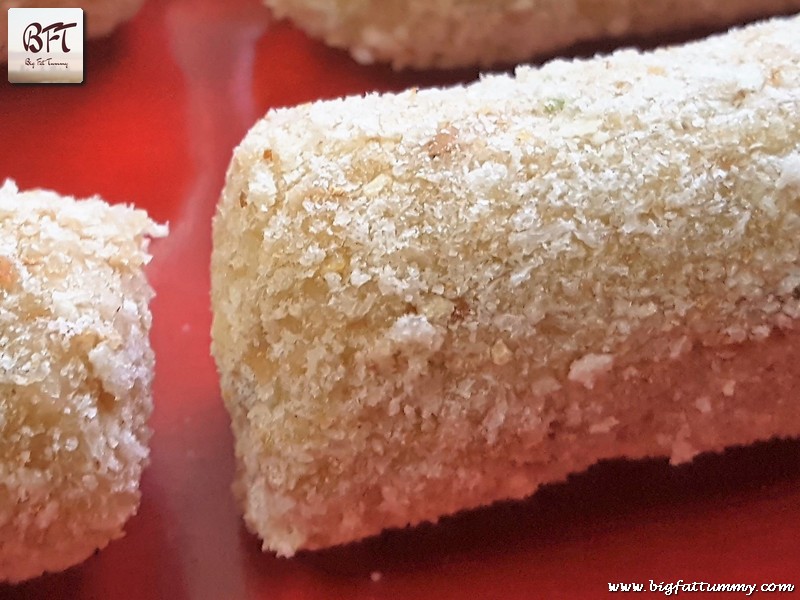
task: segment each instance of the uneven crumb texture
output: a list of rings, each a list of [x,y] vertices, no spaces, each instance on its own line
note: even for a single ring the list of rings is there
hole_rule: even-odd
[[[10,8],[82,8],[84,12],[86,33],[87,37],[101,37],[109,34],[120,24],[134,16],[142,4],[144,0],[1,0],[0,5],[5,13]],[[7,41],[8,29],[4,24],[0,29],[0,60],[7,61]]]
[[[550,54],[579,42],[685,31],[702,27],[724,27],[744,20],[800,10],[800,0],[408,0],[264,0],[278,17],[287,17],[309,33],[335,47],[347,49],[358,62],[389,62],[396,68],[456,67],[521,62],[536,56]]]
[[[768,22],[694,44],[642,54],[629,50],[587,61],[559,61],[461,87],[317,103],[269,113],[236,149],[215,221],[212,262],[213,348],[234,430],[239,467],[237,488],[248,525],[279,555],[336,544],[503,498],[526,496],[542,485],[608,457],[668,456],[676,463],[733,444],[800,433],[800,373],[796,368],[800,331],[800,18]]]
[[[107,204],[97,199],[78,201],[41,190],[19,192],[11,181],[0,187],[0,580],[17,581],[74,565],[122,534],[122,525],[138,508],[140,475],[147,461],[149,432],[146,421],[152,409],[151,386],[154,358],[147,338],[152,319],[147,305],[153,294],[143,275],[149,237],[165,235],[166,228],[152,223],[143,211]]]

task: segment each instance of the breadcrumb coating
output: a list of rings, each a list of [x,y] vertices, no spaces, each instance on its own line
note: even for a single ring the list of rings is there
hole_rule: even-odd
[[[766,22],[693,44],[645,53],[627,50],[585,61],[554,61],[539,69],[519,68],[515,76],[495,75],[465,87],[347,98],[273,111],[255,125],[235,152],[214,223],[212,265],[213,351],[232,423],[239,467],[236,487],[248,526],[280,555],[337,544],[506,498],[519,498],[607,457],[668,456],[675,463],[734,444],[799,434],[800,266],[800,17]]]
[[[747,20],[800,10],[800,0],[587,0],[264,0],[279,18],[288,18],[310,34],[335,47],[346,49],[360,63],[389,62],[396,68],[444,68],[519,63],[536,56],[551,55],[579,42],[679,32],[702,27],[723,27]]]
[[[98,199],[78,201],[39,189],[20,193],[9,180],[0,189],[0,581],[18,581],[74,565],[122,534],[123,524],[138,510],[140,476],[148,457],[149,431],[145,423],[152,410],[151,389],[154,360],[148,338],[152,318],[147,305],[153,294],[142,272],[150,257],[147,252],[148,238],[164,236],[166,228],[150,221],[144,211],[109,205]]]
[[[85,20],[86,36],[92,38],[105,36],[111,33],[117,26],[133,17],[142,5],[143,0],[0,0],[0,5],[4,14],[10,8],[83,8]],[[8,41],[8,28],[3,24],[0,28],[0,59],[7,63],[8,57],[7,45]]]

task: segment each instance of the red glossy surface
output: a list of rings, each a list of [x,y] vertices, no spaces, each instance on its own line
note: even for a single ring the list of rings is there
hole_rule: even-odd
[[[151,465],[142,483],[144,497],[140,512],[127,526],[127,536],[76,568],[15,587],[0,587],[0,596],[9,598],[220,599],[315,599],[584,598],[606,596],[609,581],[791,582],[800,585],[800,443],[784,441],[701,459],[691,466],[671,469],[662,461],[604,464],[562,485],[550,487],[524,503],[502,505],[445,520],[442,524],[386,534],[366,542],[286,560],[260,553],[258,541],[244,530],[229,490],[233,469],[232,442],[209,351],[208,273],[210,221],[232,148],[267,108],[339,95],[469,79],[475,74],[395,74],[385,69],[357,67],[346,55],[310,41],[289,26],[271,23],[257,0],[150,0],[140,15],[109,40],[89,43],[86,83],[81,86],[0,86],[0,178],[14,177],[23,188],[44,187],[79,196],[98,193],[112,202],[133,202],[171,224],[172,236],[153,245],[156,257],[149,273],[157,291],[153,340],[158,357]],[[372,571],[381,571],[381,581],[371,581]]]

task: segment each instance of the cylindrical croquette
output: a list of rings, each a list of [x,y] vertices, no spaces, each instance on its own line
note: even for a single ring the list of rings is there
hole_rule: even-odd
[[[643,53],[627,50],[585,61],[560,61],[486,78],[469,86],[331,101],[272,111],[252,129],[235,152],[214,223],[212,264],[213,348],[236,441],[239,495],[248,526],[264,539],[264,547],[288,556],[300,549],[330,546],[506,498],[519,498],[605,458],[667,456],[676,464],[701,453],[775,437],[800,435],[800,201],[800,17],[766,22],[693,44]]]
[[[119,24],[128,20],[136,14],[144,0],[3,0],[0,4],[6,13],[8,8],[80,8],[84,9],[86,35],[91,38],[100,37],[110,34]],[[8,61],[7,39],[8,33],[7,27],[3,24],[0,28],[0,60]]]
[[[335,47],[347,49],[358,62],[389,62],[396,68],[446,68],[521,62],[537,56],[549,55],[580,42],[681,32],[702,27],[725,27],[744,20],[800,10],[800,0],[629,0],[265,0],[277,16],[289,18],[310,34]]]
[[[147,304],[153,295],[142,270],[150,258],[147,252],[148,238],[165,234],[165,227],[154,224],[143,211],[108,204],[98,199],[79,201],[41,190],[19,192],[11,181],[0,187],[0,581],[17,581],[73,566],[121,535],[123,524],[138,510],[140,474],[147,461],[149,433],[146,422],[152,409],[151,390],[154,360],[148,337],[152,318]]]

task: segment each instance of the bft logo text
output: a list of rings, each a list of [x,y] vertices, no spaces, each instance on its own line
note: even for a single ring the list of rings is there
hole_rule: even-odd
[[[77,23],[69,23],[67,24],[60,22],[45,26],[37,22],[33,22],[25,30],[23,34],[23,43],[24,49],[28,52],[36,53],[40,52],[44,49],[46,43],[46,52],[50,54],[50,43],[56,41],[61,40],[61,49],[63,53],[68,53],[71,51],[67,43],[67,30],[77,27]]]
[[[8,81],[14,83],[81,83],[83,79],[83,47],[84,41],[83,10],[79,8],[10,8],[8,12]]]

